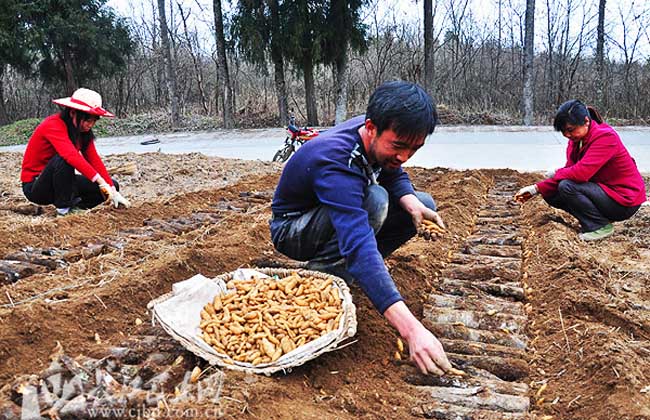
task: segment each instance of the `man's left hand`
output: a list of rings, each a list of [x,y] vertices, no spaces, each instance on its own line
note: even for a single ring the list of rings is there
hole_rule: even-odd
[[[418,228],[424,219],[429,220],[435,223],[443,229],[445,229],[445,225],[440,215],[435,211],[426,206],[414,195],[407,195],[400,198],[400,203],[405,210],[411,215],[415,227]]]
[[[424,214],[424,219],[433,221],[435,223],[440,227],[445,230],[445,225],[441,217],[438,212],[432,210],[426,207],[424,208],[428,211]]]
[[[418,228],[424,220],[429,220],[437,224],[440,228],[445,229],[445,225],[439,213],[423,205],[415,211],[411,213],[414,225]]]

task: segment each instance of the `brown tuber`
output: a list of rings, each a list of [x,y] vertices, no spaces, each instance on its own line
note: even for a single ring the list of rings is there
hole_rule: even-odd
[[[338,328],[342,314],[342,304],[338,289],[331,279],[323,279],[312,277],[302,277],[296,273],[281,279],[271,278],[229,281],[227,285],[230,293],[216,297],[202,309],[200,326],[203,340],[220,354],[228,356],[225,361],[230,363],[238,362],[256,365],[275,362],[283,355]]]
[[[439,236],[445,235],[446,231],[436,223],[426,219],[423,219],[420,226],[418,230],[418,234],[428,240],[437,238]]]

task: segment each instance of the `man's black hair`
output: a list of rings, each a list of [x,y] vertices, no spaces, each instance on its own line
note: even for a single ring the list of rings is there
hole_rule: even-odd
[[[399,136],[411,141],[432,133],[438,121],[438,115],[432,98],[418,85],[404,81],[390,81],[379,86],[370,97],[365,117],[371,120],[377,128],[377,136],[387,129],[391,129]]]
[[[78,127],[82,121],[99,118],[97,116],[78,110],[74,110],[76,114],[77,124],[76,128],[71,113],[72,109],[66,107],[60,112],[60,116],[65,123],[69,137],[73,144],[77,144],[80,143],[80,150],[84,152],[88,145],[95,137],[92,130],[84,133],[80,132]]]

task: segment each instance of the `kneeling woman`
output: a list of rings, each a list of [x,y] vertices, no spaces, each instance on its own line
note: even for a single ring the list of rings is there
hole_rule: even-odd
[[[630,155],[614,129],[605,123],[597,111],[577,100],[571,100],[561,105],[554,119],[554,128],[569,139],[566,155],[567,159],[566,166],[546,174],[549,178],[535,184],[522,188],[514,198],[522,202],[539,193],[549,205],[567,211],[579,220],[581,227],[580,238],[587,241],[603,239],[611,235],[614,229],[611,221],[623,221],[633,216],[646,199],[645,185],[634,160]]]
[[[88,209],[108,200],[117,208],[120,204],[128,208],[129,202],[118,192],[119,187],[116,181],[111,179],[95,148],[92,127],[100,117],[113,117],[113,114],[102,108],[102,99],[98,93],[88,89],[80,88],[70,97],[52,100],[65,108],[58,114],[52,115],[39,124],[28,142],[22,164],[21,179],[24,194],[29,201],[41,205],[54,204],[59,215],[66,215],[74,208]],[[75,176],[75,169],[81,174]]]

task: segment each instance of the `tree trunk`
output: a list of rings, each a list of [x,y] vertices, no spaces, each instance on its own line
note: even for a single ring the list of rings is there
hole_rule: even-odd
[[[348,62],[347,47],[345,50],[336,61],[336,75],[336,99],[335,120],[335,124],[339,124],[345,121],[347,117],[347,101],[349,78],[348,66],[349,60]]]
[[[272,52],[272,57],[274,65],[274,79],[279,115],[280,125],[285,125],[288,121],[288,104],[286,84],[284,76],[284,65],[282,56],[275,56]]]
[[[277,98],[279,116],[281,125],[287,124],[288,120],[288,105],[286,84],[284,74],[284,62],[282,52],[282,47],[279,40],[281,32],[278,6],[278,0],[268,0],[268,4],[271,16],[271,36],[270,49],[271,56],[274,66],[274,79]]]
[[[0,67],[0,125],[4,125],[9,123],[9,120],[6,109],[4,97],[4,80],[5,64]]]
[[[424,87],[426,92],[433,97],[434,64],[433,59],[433,15],[432,0],[424,0],[424,24],[423,22],[424,30]]]
[[[124,100],[124,87],[125,77],[122,73],[121,75],[117,76],[117,104],[116,108],[115,115],[119,116],[123,116],[123,111],[125,107]]]
[[[165,4],[164,0],[158,0],[158,5],[160,22],[161,38],[161,42],[165,63],[167,87],[171,106],[171,121],[172,127],[178,127],[180,122],[179,104],[178,103],[177,83],[176,76],[172,59],[167,23],[165,12]]]
[[[601,107],[604,103],[604,92],[603,85],[605,81],[604,72],[604,56],[605,34],[605,20],[606,0],[600,0],[599,4],[598,21],[597,32],[596,55],[595,59],[596,63],[596,78],[595,83],[597,95],[597,100]]]
[[[523,95],[522,99],[523,105],[523,125],[532,125],[534,120],[534,107],[533,109],[534,95],[533,82],[534,76],[533,71],[534,49],[534,26],[535,0],[526,0],[525,30],[524,56],[523,75]]]
[[[72,62],[69,51],[65,48],[63,49],[64,69],[66,77],[66,89],[68,94],[72,94],[78,87],[74,76],[74,72]]]
[[[312,125],[319,125],[318,120],[313,71],[313,61],[311,53],[309,52],[304,54],[302,62],[302,68],[304,75],[304,81],[306,96],[307,120],[307,124]]]
[[[152,15],[151,32],[151,49],[153,53],[152,59],[155,65],[151,69],[151,77],[153,81],[153,85],[155,105],[162,106],[166,87],[163,83],[163,79],[165,74],[165,62],[159,43],[159,33],[160,25],[156,21],[155,14]],[[151,0],[150,5],[152,10],[156,10],[156,0]],[[135,107],[136,110],[138,106],[138,101],[134,99]]]
[[[213,0],[213,8],[215,24],[215,31],[217,55],[217,67],[220,84],[220,93],[223,109],[223,116],[224,128],[228,129],[234,127],[233,118],[232,87],[231,87],[225,48],[225,40],[223,24],[223,18],[221,4],[221,0]]]

